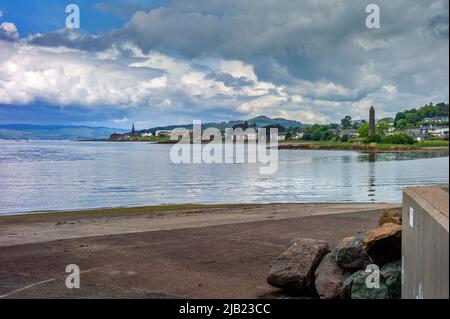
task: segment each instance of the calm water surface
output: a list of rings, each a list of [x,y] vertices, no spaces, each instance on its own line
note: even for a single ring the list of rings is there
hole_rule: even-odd
[[[0,215],[35,211],[84,209],[88,208],[134,206],[180,203],[258,203],[281,202],[401,202],[402,189],[406,186],[448,183],[449,169],[448,153],[435,154],[420,152],[366,154],[350,151],[279,150],[279,168],[275,175],[259,175],[259,164],[173,164],[169,158],[170,145],[161,145],[142,143],[74,142],[66,141],[32,141],[28,142],[0,141]],[[431,157],[437,155],[445,157]]]

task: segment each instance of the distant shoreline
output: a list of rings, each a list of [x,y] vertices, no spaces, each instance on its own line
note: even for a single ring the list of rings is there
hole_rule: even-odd
[[[424,142],[423,146],[418,143],[410,145],[406,144],[368,144],[345,142],[312,142],[280,141],[278,145],[278,150],[321,150],[340,151],[344,150],[364,152],[393,152],[416,151],[449,151],[448,141],[436,141]],[[158,144],[175,144],[179,141],[171,140],[161,140],[157,141],[147,140],[111,140],[106,139],[102,140],[80,140],[80,142],[113,142],[122,143],[124,142]],[[208,144],[210,141],[202,141],[202,144]],[[440,145],[434,145],[436,144],[442,144]]]
[[[449,151],[449,146],[428,146],[406,145],[396,145],[392,144],[382,145],[358,144],[338,144],[316,143],[283,143],[278,146],[278,150],[346,150],[364,152],[394,152],[417,151]]]
[[[278,148],[280,150],[316,150],[339,151],[377,152],[422,152],[445,151],[449,152],[449,146],[448,141],[426,141],[421,143],[419,142],[411,145],[405,144],[368,144],[345,142],[338,142],[304,141],[300,142],[294,141],[279,141]],[[22,140],[10,139],[0,139],[0,141],[33,142],[97,142],[120,143],[136,143],[159,144],[175,144],[179,141],[171,140],[144,140],[140,139],[134,140],[112,140],[104,138],[106,139],[90,139],[74,140],[70,139],[64,140],[30,140],[26,139]],[[208,141],[202,141],[202,144],[206,144],[211,143]]]

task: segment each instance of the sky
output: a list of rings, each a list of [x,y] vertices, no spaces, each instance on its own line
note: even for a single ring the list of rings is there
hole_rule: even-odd
[[[339,122],[347,114],[358,120],[367,118],[370,105],[374,105],[378,116],[395,116],[396,112],[421,106],[427,103],[449,102],[449,0],[414,0],[376,1],[380,9],[380,28],[366,28],[366,6],[375,1],[349,0],[217,0],[211,1],[189,0],[153,0],[73,1],[80,9],[80,29],[66,29],[66,6],[72,2],[55,0],[0,0],[0,124],[22,123],[35,124],[68,124],[130,128],[133,122],[138,130],[161,125],[192,123],[193,119],[205,122],[247,119],[261,115],[284,118],[309,123]]]

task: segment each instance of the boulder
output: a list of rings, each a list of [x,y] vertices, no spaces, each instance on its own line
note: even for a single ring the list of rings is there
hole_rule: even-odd
[[[401,218],[401,214],[398,210],[392,209],[385,209],[379,219],[379,226],[382,226],[387,223],[392,223],[400,225],[402,224]]]
[[[371,263],[369,258],[366,254],[363,248],[363,242],[367,234],[363,234],[355,237],[347,237],[341,240],[336,247],[335,252],[336,262],[340,267],[350,269],[363,269],[367,265]]]
[[[353,274],[345,279],[342,284],[340,295],[340,298],[343,299],[351,299],[351,292],[353,281],[356,276],[358,276],[359,271],[358,271]]]
[[[394,223],[387,223],[380,227],[369,231],[368,232],[366,238],[364,239],[363,246],[365,253],[371,258],[372,262],[380,267],[387,262],[400,259],[401,257],[401,248],[402,226]]]
[[[381,268],[380,273],[385,282],[387,287],[388,287],[391,298],[396,299],[401,298],[401,288],[402,268],[401,259],[396,261],[390,262],[386,264]]]
[[[324,256],[329,252],[329,247],[328,242],[306,238],[300,238],[291,242],[291,243],[287,250],[274,260],[272,264],[268,275],[267,282],[272,285],[283,289],[297,292],[309,290],[309,289],[314,287],[314,272]]]
[[[315,272],[315,288],[317,292],[321,299],[335,299],[339,297],[341,293],[342,287],[344,281],[350,274],[345,270],[340,267],[336,264],[336,257],[333,252],[331,252],[324,256],[324,257],[317,268]]]
[[[352,276],[351,289],[351,299],[396,299],[400,298],[401,292],[401,261],[395,261],[385,264],[380,270],[379,283],[379,287],[368,288],[366,284],[366,278],[372,273],[362,270],[358,271]]]

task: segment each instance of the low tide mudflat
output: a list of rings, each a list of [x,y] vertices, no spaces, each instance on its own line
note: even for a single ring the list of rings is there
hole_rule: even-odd
[[[333,246],[341,238],[375,227],[382,209],[390,207],[399,207],[399,204],[375,204],[359,203],[337,204],[312,204],[222,205],[211,206],[203,205],[148,207],[124,209],[11,216],[0,218],[0,297],[5,298],[79,297],[162,298],[169,297],[256,298],[277,296],[278,290],[268,285],[265,279],[271,261],[284,250],[287,244],[295,237],[307,237],[326,240]],[[65,267],[69,264],[78,264],[81,271],[81,289],[67,289],[65,285]]]

